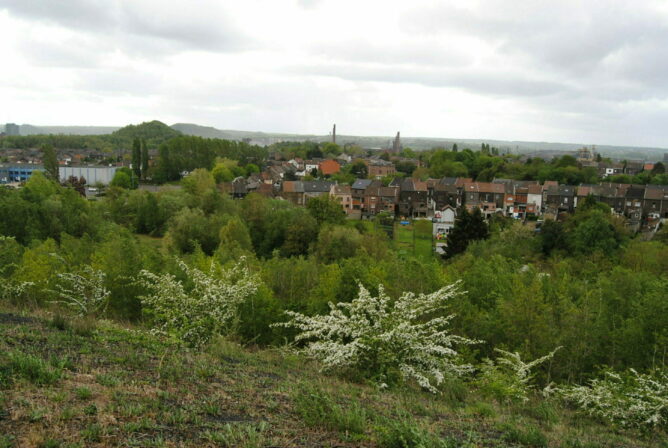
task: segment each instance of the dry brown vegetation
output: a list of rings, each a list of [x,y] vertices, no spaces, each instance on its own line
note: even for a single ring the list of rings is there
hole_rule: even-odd
[[[203,352],[195,353],[173,343],[157,339],[142,330],[124,328],[108,321],[83,321],[42,312],[27,316],[11,310],[0,314],[0,447],[95,447],[118,446],[157,447],[354,447],[363,446],[398,447],[483,447],[492,446],[635,447],[666,446],[659,435],[622,433],[575,415],[553,403],[534,401],[525,405],[503,406],[481,398],[459,381],[445,388],[444,395],[436,396],[415,390],[383,392],[368,386],[318,374],[317,367],[282,350],[250,350],[219,338]]]

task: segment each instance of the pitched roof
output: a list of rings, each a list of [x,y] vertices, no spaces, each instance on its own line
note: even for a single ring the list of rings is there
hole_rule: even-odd
[[[351,193],[351,186],[347,185],[342,185],[336,184],[331,187],[330,193],[332,194],[345,195],[350,195]]]
[[[284,181],[282,184],[282,191],[288,193],[303,193],[304,191],[303,183],[300,181]]]
[[[497,184],[489,182],[477,182],[479,191],[485,193],[489,193],[502,194],[506,192],[505,185],[503,184]]]
[[[320,181],[303,181],[303,191],[306,193],[314,193],[321,192],[319,193],[329,192],[334,182]]]
[[[528,194],[541,194],[542,192],[542,186],[539,184],[529,184],[528,187]]]
[[[372,180],[370,179],[356,179],[352,186],[352,189],[365,189],[371,184]]]
[[[648,185],[645,191],[645,199],[656,200],[668,200],[668,186]]]
[[[322,171],[323,175],[329,175],[334,174],[340,171],[340,165],[337,161],[329,159],[324,161],[319,164],[319,169]]]

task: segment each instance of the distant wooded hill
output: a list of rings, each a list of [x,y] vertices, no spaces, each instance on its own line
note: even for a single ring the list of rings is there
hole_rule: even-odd
[[[178,123],[168,126],[158,121],[152,121],[136,125],[130,125],[123,128],[106,126],[37,126],[25,124],[20,126],[20,135],[51,134],[90,135],[115,135],[120,138],[133,138],[146,132],[159,140],[181,134],[210,138],[217,138],[233,140],[248,140],[251,144],[268,145],[283,141],[307,141],[322,142],[331,140],[331,135],[272,133],[232,130],[223,130],[212,127],[188,123]],[[455,143],[461,148],[478,149],[483,142],[505,151],[516,153],[552,152],[556,154],[575,151],[585,145],[581,143],[566,143],[515,141],[479,139],[407,137],[401,139],[403,146],[418,150],[430,149],[436,147],[451,148]],[[596,150],[608,157],[623,159],[663,160],[663,154],[668,152],[666,148],[598,145]],[[391,147],[392,136],[367,136],[337,135],[337,144],[357,144],[366,148],[384,148]]]

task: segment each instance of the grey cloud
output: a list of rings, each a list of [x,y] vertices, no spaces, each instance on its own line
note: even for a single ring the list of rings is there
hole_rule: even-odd
[[[127,48],[141,53],[142,47],[148,47],[149,51],[160,46],[163,53],[187,50],[204,50],[220,52],[242,51],[253,46],[252,40],[232,22],[228,14],[220,7],[221,3],[212,1],[197,5],[193,2],[182,2],[179,9],[158,3],[147,6],[142,3],[125,0],[70,0],[63,2],[32,0],[0,0],[0,7],[21,18],[60,25],[74,31],[85,31],[127,43]]]
[[[431,87],[440,87],[461,88],[478,93],[505,96],[541,96],[557,94],[570,88],[566,85],[552,81],[532,78],[522,74],[515,74],[485,70],[461,70],[413,68],[400,66],[349,64],[320,64],[308,66],[299,66],[292,69],[295,73],[308,73],[314,75],[336,77],[349,80],[400,83],[413,83]]]
[[[28,61],[38,66],[53,67],[86,68],[96,67],[101,61],[103,57],[104,47],[100,42],[79,38],[73,38],[60,42],[32,38],[28,38],[19,43],[18,49]]]
[[[311,47],[311,53],[333,60],[388,64],[412,64],[457,67],[468,65],[473,62],[472,55],[468,54],[463,50],[452,46],[447,46],[433,40],[421,41],[406,39],[401,42],[390,46],[366,41],[350,40],[333,44],[323,44]]]
[[[124,70],[108,71],[110,70],[99,69],[79,72],[78,81],[75,87],[78,91],[87,92],[93,95],[104,95],[108,94],[117,95],[130,95],[142,97],[163,93],[161,80],[158,76],[142,72]]]
[[[637,2],[625,4],[617,2],[555,2],[516,0],[511,3],[495,1],[475,11],[444,5],[416,9],[407,14],[403,27],[409,32],[436,35],[446,32],[453,32],[481,39],[496,46],[500,52],[548,68],[566,71],[590,71],[611,55],[630,45],[647,40],[665,42],[668,37],[668,27],[657,16],[655,11]]]

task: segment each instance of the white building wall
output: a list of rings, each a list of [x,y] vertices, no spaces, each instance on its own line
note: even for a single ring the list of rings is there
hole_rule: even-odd
[[[93,185],[97,183],[100,183],[104,185],[109,185],[115,174],[117,167],[74,166],[59,166],[59,176],[62,182],[66,180],[71,176],[82,177],[86,180],[87,185]]]

